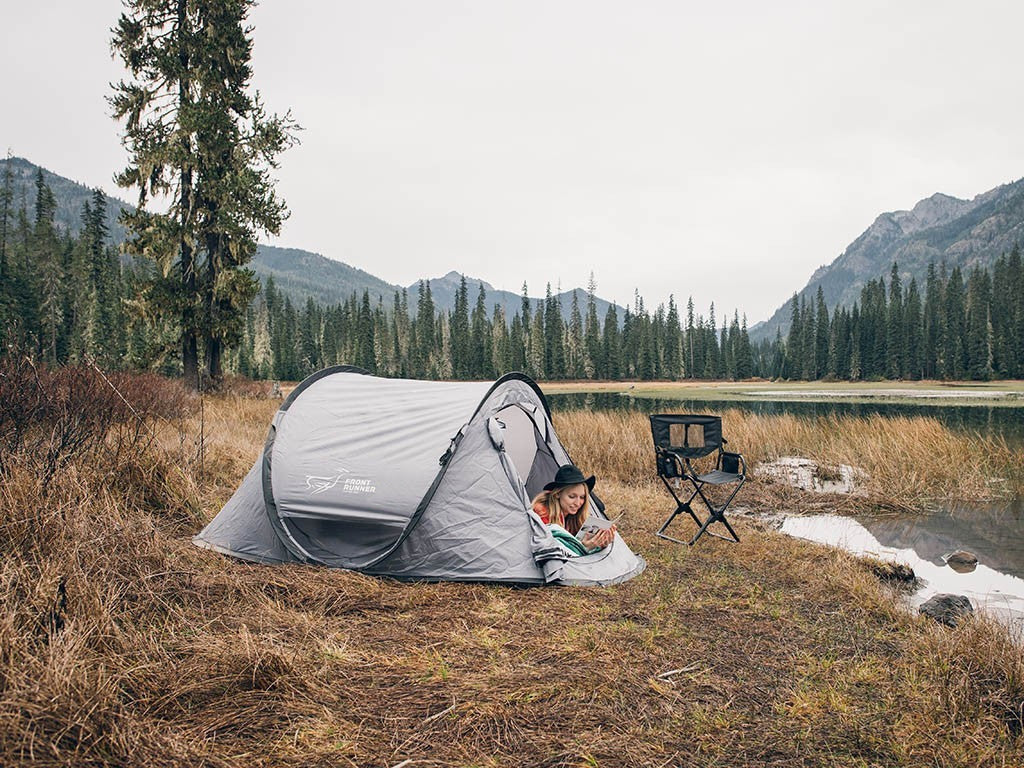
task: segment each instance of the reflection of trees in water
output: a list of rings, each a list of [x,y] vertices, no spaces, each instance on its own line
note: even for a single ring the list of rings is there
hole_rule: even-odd
[[[640,398],[614,393],[596,393],[548,394],[548,399],[554,411],[576,408],[635,411],[643,413],[703,411],[720,412],[727,409],[736,409],[761,415],[787,414],[812,418],[818,417],[847,416],[861,417],[873,415],[908,417],[921,416],[934,418],[952,429],[978,432],[984,435],[1002,436],[1012,443],[1024,445],[1024,408],[971,405],[930,405],[875,402],[865,403],[789,401],[741,401],[692,399]]]
[[[980,563],[1000,572],[1024,578],[1024,500],[1018,499],[1004,504],[980,506],[959,505],[943,512],[914,516],[868,516],[856,518],[882,545],[897,549],[913,549],[921,558],[939,565],[943,564],[942,556],[960,549],[968,550],[978,556]]]

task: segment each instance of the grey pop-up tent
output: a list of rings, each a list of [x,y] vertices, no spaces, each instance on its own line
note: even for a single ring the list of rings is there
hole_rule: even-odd
[[[408,580],[496,581],[523,584],[605,585],[624,581],[641,572],[646,565],[617,534],[613,544],[595,553],[574,558],[561,548],[531,509],[530,500],[569,458],[554,432],[546,399],[534,381],[513,372],[492,383],[439,382],[380,378],[348,366],[336,366],[311,375],[293,391],[275,415],[262,453],[221,512],[193,539],[196,544],[239,558],[266,563],[308,562]],[[595,496],[593,514],[604,516],[603,505]]]

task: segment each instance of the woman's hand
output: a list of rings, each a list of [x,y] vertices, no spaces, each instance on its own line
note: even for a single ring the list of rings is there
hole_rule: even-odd
[[[617,527],[613,524],[611,528],[597,531],[592,533],[585,534],[582,540],[583,545],[589,549],[600,549],[606,547],[613,541]]]

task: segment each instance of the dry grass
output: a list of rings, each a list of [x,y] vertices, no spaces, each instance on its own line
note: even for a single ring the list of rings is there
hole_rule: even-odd
[[[758,415],[731,408],[723,413],[724,432],[730,448],[744,453],[749,467],[784,456],[799,456],[816,461],[826,471],[843,463],[861,469],[868,475],[857,499],[834,497],[824,500],[771,487],[769,478],[758,477],[743,492],[747,504],[775,507],[783,499],[792,505],[825,503],[847,509],[852,504],[915,510],[939,501],[957,499],[983,500],[1024,494],[1024,461],[1003,439],[956,433],[934,419],[923,417],[836,417],[802,418],[790,415]],[[639,478],[656,484],[649,419],[646,415],[628,412],[569,411],[556,416],[556,427],[561,438],[572,446],[573,459],[601,477],[613,477],[627,483],[637,483]]]
[[[26,455],[9,456],[0,492],[0,765],[79,766],[599,766],[1018,765],[1023,748],[1024,656],[1001,629],[977,620],[950,631],[904,612],[861,560],[742,524],[740,545],[710,540],[691,550],[658,540],[651,533],[667,510],[665,491],[651,480],[648,442],[636,425],[600,414],[563,416],[557,424],[575,459],[600,475],[600,490],[611,509],[629,508],[621,530],[650,563],[642,577],[609,589],[514,589],[487,585],[401,584],[323,568],[250,566],[192,547],[188,538],[226,499],[252,463],[277,403],[225,394],[182,413],[184,433],[171,420],[151,419],[157,442],[64,463],[44,488]],[[748,455],[757,424],[740,429],[730,413],[726,428]]]

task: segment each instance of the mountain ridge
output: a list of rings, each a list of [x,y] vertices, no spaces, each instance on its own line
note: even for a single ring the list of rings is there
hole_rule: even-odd
[[[324,304],[335,304],[345,301],[355,292],[358,296],[367,290],[371,297],[390,303],[395,293],[408,292],[410,313],[415,315],[418,281],[406,286],[392,284],[362,269],[305,249],[260,244],[250,266],[262,282],[273,276],[276,285],[298,305],[310,298]],[[95,188],[57,174],[22,157],[0,158],[0,169],[9,162],[12,172],[14,206],[24,205],[28,211],[34,206],[36,172],[42,169],[44,182],[51,188],[57,201],[55,224],[77,236],[82,229],[81,212],[84,203],[91,200]],[[488,312],[499,302],[506,309],[508,320],[521,306],[521,295],[495,288],[481,278],[466,276],[470,307],[475,304],[480,284],[484,285]],[[437,309],[453,310],[462,273],[452,270],[438,278],[429,278],[432,298]],[[119,220],[121,210],[131,210],[134,206],[104,192],[107,205],[107,223],[110,243],[120,246],[126,238],[126,232]],[[585,312],[587,293],[579,288],[557,294],[561,301],[563,318],[569,320],[573,292],[579,297],[581,314]],[[610,302],[595,296],[599,320],[603,321]],[[544,298],[529,297],[533,309],[543,305]],[[616,305],[620,324],[625,309]]]
[[[922,289],[929,263],[944,264],[949,268],[990,267],[1000,255],[1007,252],[1024,239],[1024,178],[979,194],[967,201],[939,192],[918,201],[911,209],[884,212],[833,261],[817,268],[796,295],[812,302],[819,286],[830,312],[841,306],[850,306],[859,299],[861,289],[869,280],[888,279],[892,264],[896,263],[904,287],[914,278]],[[777,330],[786,336],[791,314],[791,299],[782,304],[767,320],[753,325],[749,331],[753,342],[773,338]]]

